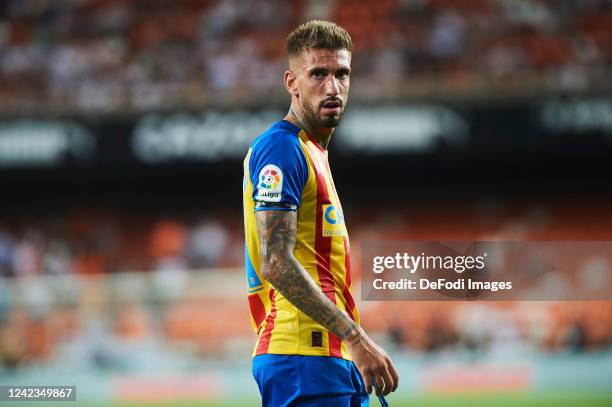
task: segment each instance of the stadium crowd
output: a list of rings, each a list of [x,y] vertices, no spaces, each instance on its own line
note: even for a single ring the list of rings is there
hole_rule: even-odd
[[[301,0],[297,1],[179,0],[169,2],[161,0],[4,0],[0,5],[0,106],[4,112],[65,111],[123,112],[182,107],[198,108],[235,103],[248,104],[283,96],[279,82],[286,64],[284,50],[285,35],[296,22],[315,17],[334,20],[351,31],[358,52],[354,53],[354,80],[359,82],[353,96],[359,99],[418,98],[479,97],[521,96],[551,92],[581,92],[608,89],[612,52],[612,0],[388,0],[346,1]]]
[[[27,218],[3,219],[0,241],[0,321],[0,365],[7,369],[60,361],[64,365],[119,369],[128,369],[159,357],[157,349],[186,349],[203,358],[215,358],[232,351],[235,340],[250,344],[252,334],[244,313],[246,305],[241,290],[236,288],[216,294],[186,295],[184,290],[207,286],[196,278],[208,274],[241,281],[243,256],[242,224],[230,213],[219,212],[215,218],[200,218],[190,215],[170,219],[158,214],[141,215],[79,211],[45,220]],[[476,357],[494,352],[523,352],[533,349],[542,352],[599,352],[612,347],[612,302],[477,303],[461,302],[362,302],[361,311],[366,328],[401,349],[417,352],[465,351]],[[390,208],[382,214],[367,207],[348,210],[353,246],[353,267],[359,282],[359,241],[379,238],[402,240],[539,240],[609,240],[612,223],[605,205],[582,207],[567,204],[499,207],[489,202],[475,205],[458,204],[442,209],[434,205]],[[611,266],[594,259],[577,272]],[[63,276],[60,289],[51,279],[36,279],[42,276]],[[117,272],[122,279],[118,285],[110,285]],[[152,277],[155,285],[146,285],[146,276]],[[219,318],[214,309],[223,309],[223,318]],[[10,284],[19,286],[21,291],[9,290]],[[171,295],[177,287],[183,290],[180,295]],[[138,279],[139,283],[130,282],[130,273]],[[143,287],[157,287],[154,293]],[[127,297],[118,298],[121,292],[128,293]]]
[[[49,365],[61,369],[86,369],[137,370],[163,361],[170,354],[186,354],[199,359],[213,360],[237,355],[235,349],[243,349],[241,354],[246,357],[253,335],[244,314],[244,302],[237,293],[233,298],[201,298],[197,300],[179,300],[162,306],[153,302],[132,301],[119,303],[102,302],[99,293],[87,292],[99,301],[69,305],[56,305],[46,309],[7,306],[0,303],[0,377],[5,370]],[[612,304],[608,302],[535,303],[469,303],[453,302],[423,303],[407,302],[397,303],[381,302],[361,307],[364,327],[390,346],[393,351],[404,351],[416,354],[463,353],[478,361],[494,355],[505,357],[523,356],[533,354],[593,354],[612,351]],[[212,310],[221,310],[223,317]]]
[[[185,219],[135,217],[126,214],[97,212],[82,213],[78,212],[66,217],[50,217],[41,222],[10,220],[3,222],[5,229],[0,229],[0,277],[24,277],[40,275],[62,275],[74,273],[84,275],[133,271],[161,271],[171,269],[194,269],[238,266],[243,255],[242,231],[230,219],[226,222],[210,218],[196,219],[191,222]]]
[[[206,211],[192,210],[171,216],[155,211],[136,214],[131,211],[84,208],[41,217],[26,214],[0,217],[0,277],[19,277],[72,274],[88,275],[140,271],[186,270],[242,267],[244,252],[243,224],[233,211],[225,210]],[[456,203],[449,207],[446,202],[389,207],[382,213],[367,205],[349,207],[351,235],[357,247],[362,240],[479,240],[608,240],[612,238],[612,220],[607,212],[606,203],[579,204],[566,201],[531,204],[480,200],[472,202]]]

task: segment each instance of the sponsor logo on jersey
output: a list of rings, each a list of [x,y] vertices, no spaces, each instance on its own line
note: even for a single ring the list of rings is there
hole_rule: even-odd
[[[344,220],[342,209],[339,205],[325,204],[323,207],[323,236],[346,236],[347,232]]]

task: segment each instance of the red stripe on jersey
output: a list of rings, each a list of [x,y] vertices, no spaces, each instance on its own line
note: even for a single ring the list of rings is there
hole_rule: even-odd
[[[323,153],[325,153],[325,150],[319,145],[317,141],[312,138],[308,133],[304,131],[304,135],[305,133],[307,137],[316,148],[318,150]]]
[[[355,308],[355,303],[353,298],[350,292],[351,280],[350,248],[348,242],[348,238],[344,237],[345,264],[345,284],[343,290],[343,295],[345,300],[346,306],[346,310],[351,319],[356,322],[353,312]]]
[[[329,345],[330,356],[340,358],[342,358],[341,347],[341,339],[333,333],[328,331]]]
[[[253,294],[248,296],[248,300],[251,313],[257,327],[257,334],[261,330],[262,324],[266,316],[265,309],[263,302],[258,294]]]
[[[270,287],[269,298],[270,296],[271,306],[270,313],[267,318],[267,322],[264,330],[260,337],[258,346],[256,351],[256,355],[263,354],[267,353],[270,342],[272,330],[273,330],[276,316],[276,308],[274,298],[275,289]]]
[[[316,254],[318,278],[323,292],[334,304],[336,304],[334,279],[330,269],[331,265],[330,256],[331,258],[332,238],[323,236],[323,204],[331,202],[325,179],[323,173],[324,169],[318,166],[317,160],[313,159],[316,171],[317,191],[316,220],[316,227],[315,250]],[[341,340],[334,334],[328,331],[328,339],[330,356],[342,358],[341,349]],[[315,151],[314,154],[321,154]]]
[[[343,242],[344,246],[345,260],[345,283],[342,291],[346,306],[346,310],[351,319],[355,320],[353,312],[355,308],[355,303],[353,298],[350,292],[351,282],[351,275],[350,252],[350,248],[348,239],[345,235]],[[331,170],[329,164],[330,163],[326,160],[324,160],[328,173],[331,174]],[[335,185],[333,179],[330,180],[335,190]]]

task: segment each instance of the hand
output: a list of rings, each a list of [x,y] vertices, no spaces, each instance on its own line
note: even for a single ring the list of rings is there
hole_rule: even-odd
[[[365,383],[367,394],[371,393],[373,385],[372,378],[374,378],[376,393],[378,395],[387,395],[397,389],[399,382],[399,376],[396,369],[387,353],[369,338],[363,329],[359,328],[356,334],[347,339],[350,353],[356,366],[362,375]]]

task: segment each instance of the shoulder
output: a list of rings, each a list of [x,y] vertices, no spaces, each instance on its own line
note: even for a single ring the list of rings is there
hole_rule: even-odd
[[[297,145],[299,146],[299,139],[298,134],[301,129],[286,121],[280,121],[275,123],[264,132],[255,138],[251,144],[251,149],[263,149],[275,146],[290,147]]]
[[[265,157],[274,156],[280,159],[285,159],[303,155],[298,134],[300,129],[289,122],[281,121],[273,125],[263,133],[256,137],[251,144],[252,157],[258,157],[263,156]]]
[[[248,165],[252,183],[255,187],[253,191],[253,199],[258,202],[264,202],[290,205],[283,210],[300,207],[301,193],[309,174],[309,168],[298,136],[300,129],[289,122],[282,121],[273,125],[265,132],[256,138],[251,145],[251,153]]]

